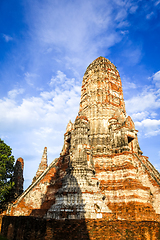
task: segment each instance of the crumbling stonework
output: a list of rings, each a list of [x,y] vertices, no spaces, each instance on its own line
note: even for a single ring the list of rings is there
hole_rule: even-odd
[[[40,165],[39,163],[39,167],[34,178],[33,177],[33,182],[46,170],[48,166],[47,159],[47,147],[45,147],[44,150],[41,160]]]
[[[80,109],[74,123],[69,122],[64,137],[64,145],[60,157],[56,159],[47,168],[47,149],[45,148],[41,163],[34,179],[31,185],[15,202],[8,211],[8,214],[14,216],[34,216],[57,219],[98,219],[100,218],[108,220],[145,220],[149,221],[156,220],[160,221],[160,174],[152,165],[143,154],[139,146],[137,135],[137,131],[131,118],[126,116],[125,104],[123,97],[122,85],[118,70],[109,60],[102,57],[99,57],[88,66],[83,78],[81,94]]]
[[[14,198],[16,198],[23,193],[23,184],[24,180],[23,175],[24,164],[24,160],[20,157],[21,158],[18,158],[15,164],[14,169],[14,173],[13,182],[15,183],[14,188]]]

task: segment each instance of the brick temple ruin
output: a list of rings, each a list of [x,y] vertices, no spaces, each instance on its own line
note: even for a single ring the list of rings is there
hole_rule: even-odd
[[[6,214],[10,216],[30,216],[39,217],[45,219],[55,219],[59,220],[72,219],[99,219],[114,220],[155,221],[160,221],[160,174],[148,160],[148,157],[144,156],[139,145],[137,135],[137,131],[131,117],[126,115],[125,104],[123,97],[122,85],[119,73],[114,64],[104,57],[99,57],[89,65],[84,75],[82,84],[80,106],[78,115],[73,123],[69,120],[64,137],[64,144],[60,157],[55,159],[48,167],[47,162],[47,149],[45,146],[41,162],[32,183],[16,200],[8,209]]]

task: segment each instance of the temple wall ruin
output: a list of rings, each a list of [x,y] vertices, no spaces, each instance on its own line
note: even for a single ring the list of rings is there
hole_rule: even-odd
[[[68,220],[64,221],[60,220],[49,220],[30,217],[3,217],[2,232],[3,236],[5,236],[10,240],[47,240],[54,240],[79,239],[92,240],[99,239],[104,240],[108,239],[115,240],[121,239],[144,240],[150,240],[148,239],[156,240],[160,239],[160,223],[155,221],[134,221],[118,220],[114,221],[96,220]]]
[[[158,239],[160,232],[160,174],[143,154],[140,148],[138,140],[138,133],[130,116],[126,116],[125,103],[123,97],[122,85],[118,70],[109,60],[102,57],[99,57],[90,64],[85,72],[82,84],[80,106],[78,114],[73,123],[69,120],[64,137],[64,144],[60,156],[56,159],[48,166],[47,161],[47,148],[45,147],[40,164],[32,183],[26,191],[21,194],[9,207],[6,214],[11,217],[4,217],[2,229],[3,234],[12,240],[13,235],[20,239],[18,236],[24,237],[25,232],[32,239],[45,239],[63,239],[64,233],[71,239],[92,239]],[[32,222],[33,227],[31,231],[26,232],[29,227]],[[20,224],[21,228],[17,225]]]

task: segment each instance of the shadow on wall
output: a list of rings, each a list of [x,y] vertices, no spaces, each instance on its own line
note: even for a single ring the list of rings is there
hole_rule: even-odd
[[[84,219],[85,217],[85,204],[82,197],[82,193],[76,178],[71,174],[67,174],[61,181],[61,186],[58,190],[55,195],[55,202],[48,211],[45,217],[50,219],[51,218],[64,220],[67,219]]]
[[[39,217],[43,217],[49,219],[65,220],[66,219],[84,219],[85,217],[85,209],[84,211],[85,204],[83,200],[82,195],[81,189],[78,182],[76,178],[72,173],[73,168],[71,164],[68,156],[61,156],[57,164],[56,172],[50,179],[49,186],[48,184],[47,190],[43,198],[42,197],[41,205],[40,209],[33,209],[30,215],[30,216]],[[80,172],[79,175],[83,175],[83,169],[79,169]]]
[[[77,223],[77,220],[52,220],[54,219],[48,220],[39,218],[39,219],[32,217],[11,217],[5,216],[4,218],[5,226],[2,226],[2,234],[10,240],[52,240],[81,239],[90,240],[89,235],[86,226],[85,220],[79,220]]]
[[[72,171],[73,169],[69,159],[68,155],[60,156],[58,163],[55,174],[51,179],[45,195],[42,200],[41,209],[33,209],[30,215],[32,217],[20,217],[23,222],[19,223],[23,225],[20,227],[18,225],[14,227],[14,231],[21,231],[21,228],[26,232],[26,226],[30,225],[34,232],[34,239],[40,235],[42,240],[43,239],[90,239],[89,236],[85,220],[85,204],[83,200],[82,195],[81,189],[77,180],[75,176],[73,176]],[[45,219],[37,219],[38,226],[37,224],[36,226],[35,217],[41,218],[43,217]],[[28,229],[27,234],[32,234],[32,229],[31,231]],[[49,234],[49,238],[45,238]],[[18,232],[13,234],[18,235]],[[34,223],[30,224],[30,221]],[[25,238],[28,240],[29,238]]]
[[[86,224],[84,206],[82,195],[80,188],[76,179],[72,174],[68,173],[62,179],[60,176],[60,171],[57,171],[57,180],[52,179],[49,186],[46,194],[42,202],[41,209],[34,209],[31,214],[32,216],[25,216],[15,217],[5,216],[2,225],[2,234],[10,240],[50,240],[83,239],[88,240],[90,239]],[[39,215],[39,217],[34,217],[33,215]],[[40,217],[43,213],[44,218]],[[50,209],[48,212],[48,208]]]
[[[147,240],[149,239],[156,240],[160,239],[160,223],[153,221],[132,221],[118,220],[114,221],[98,220],[86,220],[86,224],[84,220],[53,220],[55,219],[48,220],[40,218],[28,217],[13,217],[5,216],[3,220],[2,234],[10,240],[58,240],[93,239],[102,239],[100,240],[113,239],[117,240],[122,239],[128,239],[135,240],[140,239]],[[88,232],[86,226],[87,224]]]

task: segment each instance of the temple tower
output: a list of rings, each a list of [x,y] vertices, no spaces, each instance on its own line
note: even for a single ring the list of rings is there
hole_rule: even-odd
[[[150,220],[160,220],[160,174],[152,165],[143,154],[138,143],[137,131],[131,117],[126,115],[125,105],[123,97],[122,84],[118,71],[114,65],[107,59],[99,57],[90,64],[85,72],[82,84],[80,107],[78,115],[73,123],[69,120],[64,137],[64,144],[59,158],[55,159],[47,168],[47,148],[45,148],[40,165],[35,178],[31,185],[17,200],[10,211],[12,215],[20,214],[24,215],[41,216],[46,218],[61,219],[95,219],[100,218],[110,220],[120,219],[123,220]]]
[[[141,153],[138,143],[137,138],[137,132],[132,121],[130,117],[126,119],[126,113],[124,100],[123,95],[122,85],[119,73],[115,66],[107,59],[103,57],[99,57],[90,64],[87,69],[84,75],[82,83],[81,96],[79,116],[86,116],[90,123],[90,143],[92,147],[93,154],[100,153],[104,153],[111,154],[114,152],[119,152],[129,150],[134,148],[134,151]],[[127,144],[133,140],[132,146]],[[125,131],[126,126],[128,128],[128,132]]]
[[[100,56],[89,65],[84,75],[82,85],[80,107],[78,115],[74,123],[69,122],[64,136],[64,146],[62,150],[61,156],[63,156],[63,160],[69,159],[69,164],[67,174],[62,181],[62,186],[58,191],[56,197],[56,202],[49,210],[46,216],[60,219],[65,218],[98,218],[98,216],[110,219],[141,218],[142,212],[144,219],[154,218],[157,211],[160,214],[159,200],[160,192],[154,200],[154,206],[156,205],[156,213],[153,205],[153,191],[159,191],[151,189],[149,181],[144,170],[148,162],[147,158],[143,156],[138,143],[137,131],[130,116],[126,117],[125,103],[123,97],[122,85],[118,70],[109,60]],[[62,212],[68,212],[74,207],[74,214],[63,215]],[[159,174],[155,176],[159,180],[160,180]],[[81,198],[81,204],[76,200]]]
[[[103,57],[99,57],[99,58],[93,61],[88,67],[84,75],[82,83],[81,96],[80,107],[79,114],[87,117],[91,121],[103,120],[102,127],[96,130],[103,132],[105,125],[105,130],[108,123],[108,119],[114,115],[116,111],[120,112],[122,118],[126,117],[126,113],[125,106],[123,96],[122,85],[118,70],[116,68],[113,63]]]

